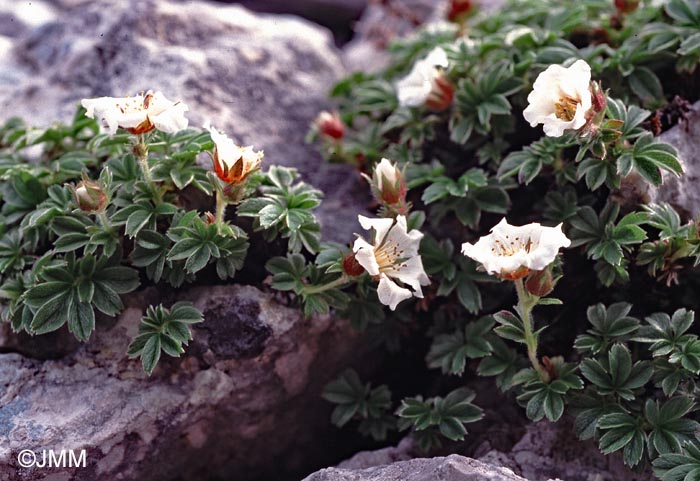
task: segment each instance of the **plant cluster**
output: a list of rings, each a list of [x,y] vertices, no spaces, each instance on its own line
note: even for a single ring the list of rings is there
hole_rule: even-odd
[[[320,228],[312,212],[320,203],[321,193],[299,179],[296,170],[273,165],[263,174],[259,170],[264,153],[236,145],[225,134],[206,124],[205,131],[187,128],[186,104],[168,101],[160,92],[150,92],[133,97],[85,99],[72,122],[37,130],[14,118],[0,127],[0,268],[3,317],[15,331],[37,335],[57,330],[65,325],[81,342],[89,339],[101,315],[117,316],[124,307],[121,296],[148,285],[163,286],[175,302],[177,290],[186,285],[216,283],[244,275],[247,281],[261,283],[265,276],[246,263],[251,238],[267,246],[263,254],[314,252],[319,250]],[[189,325],[203,321],[202,313],[188,303],[176,302],[171,306],[149,306],[127,355],[141,358],[144,370],[151,374],[162,353],[179,358],[192,337]],[[108,131],[101,134],[100,123],[107,125]]]
[[[425,449],[439,444],[441,439],[462,440],[468,424],[483,417],[478,397],[466,389],[474,375],[493,377],[506,396],[513,396],[530,420],[571,418],[580,439],[595,439],[604,454],[621,453],[627,465],[638,470],[650,465],[664,481],[696,480],[700,472],[697,402],[700,347],[692,309],[698,309],[697,288],[700,239],[695,221],[665,202],[650,203],[648,193],[667,178],[682,175],[683,167],[675,148],[657,138],[660,133],[685,119],[689,104],[698,100],[700,45],[700,4],[691,0],[621,2],[609,0],[557,1],[521,0],[485,16],[469,2],[450,1],[449,23],[430,26],[390,46],[391,61],[380,73],[356,73],[339,82],[331,92],[338,111],[323,113],[312,127],[309,139],[316,141],[329,161],[350,163],[367,174],[383,219],[415,219],[423,234],[419,251],[430,284],[412,292],[421,299],[394,304],[389,316],[363,304],[346,311],[355,322],[395,350],[406,335],[430,337],[426,365],[441,372],[422,376],[441,388],[399,400],[392,398],[393,384],[374,386],[349,370],[326,388],[325,398],[337,405],[332,421],[339,426],[358,421],[360,431],[381,441],[393,430],[411,430]],[[356,287],[360,297],[367,292],[361,280]],[[383,273],[361,266],[378,280]],[[396,390],[405,391],[405,383],[396,382]]]

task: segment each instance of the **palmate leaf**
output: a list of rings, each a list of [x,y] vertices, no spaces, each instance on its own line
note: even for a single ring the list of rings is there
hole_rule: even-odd
[[[632,148],[622,154],[618,159],[618,173],[623,176],[627,175],[634,169],[646,180],[654,185],[660,185],[662,181],[662,176],[661,171],[664,170],[673,174],[679,177],[683,172],[683,168],[678,159],[678,153],[674,146],[655,140],[652,134],[647,132],[639,137]]]
[[[192,338],[189,326],[203,321],[203,314],[189,302],[177,302],[168,309],[161,304],[149,307],[141,321],[138,334],[129,345],[127,353],[130,358],[140,357],[144,371],[149,375],[151,375],[161,356],[161,351],[172,357],[180,357],[184,352],[184,348]]]
[[[597,354],[601,352],[606,352],[612,343],[625,340],[640,327],[639,320],[628,315],[633,305],[626,303],[616,303],[611,305],[607,308],[601,303],[588,307],[587,313],[587,317],[593,328],[588,330],[586,334],[583,334],[577,337],[574,346],[580,353],[586,353]]]
[[[478,320],[470,323],[463,329],[450,334],[441,334],[434,339],[426,358],[429,368],[441,368],[444,374],[463,374],[467,359],[472,359],[486,357],[491,353],[491,344],[485,338],[486,334],[491,330],[495,323],[492,317],[486,316]]]
[[[615,413],[602,416],[598,422],[598,427],[603,433],[599,440],[599,448],[603,454],[609,454],[622,449],[625,463],[629,466],[635,466],[640,462],[644,454],[644,448],[646,440],[646,433],[643,427],[643,419],[631,415],[626,413]]]
[[[659,477],[662,481],[700,481],[700,440],[694,439],[683,445],[680,453],[669,453],[660,455],[653,463],[654,470],[654,474]]]
[[[86,341],[94,329],[95,320],[93,307],[108,315],[116,315],[124,307],[119,295],[133,291],[139,285],[138,272],[130,267],[111,265],[112,260],[105,257],[98,259],[91,255],[76,260],[74,254],[69,254],[64,265],[55,266],[44,269],[41,273],[43,280],[27,290],[24,300],[34,314],[29,327],[32,333],[41,334],[57,330],[67,322],[70,331],[81,341]]]
[[[376,440],[381,440],[385,438],[388,431],[395,428],[396,423],[392,417],[387,415],[392,405],[390,391],[385,384],[373,388],[370,383],[363,383],[356,371],[349,369],[342,373],[337,379],[327,384],[324,388],[322,395],[324,399],[337,405],[331,416],[332,423],[338,427],[342,427],[354,419],[361,420],[360,428],[363,432],[371,436]]]
[[[411,428],[418,432],[434,428],[443,436],[454,441],[462,440],[467,433],[465,424],[477,421],[483,417],[483,410],[471,402],[476,394],[465,388],[454,390],[444,398],[438,397],[428,399],[424,401],[422,397],[408,398],[403,400],[401,405],[397,412],[400,418],[399,428],[403,430]]]
[[[611,347],[606,359],[584,359],[579,367],[584,377],[594,384],[601,395],[609,395],[614,394],[626,400],[633,400],[636,396],[635,391],[644,386],[651,378],[654,370],[648,361],[638,361],[633,364],[629,349],[625,345],[617,343]]]
[[[246,199],[238,206],[238,215],[244,217],[252,217],[255,221],[256,230],[261,230],[265,232],[269,240],[279,236],[289,239],[288,250],[293,253],[299,253],[303,248],[312,253],[316,253],[320,247],[320,228],[313,211],[321,202],[322,193],[305,183],[297,181],[298,175],[297,170],[273,165],[269,170],[260,190],[263,196]]]

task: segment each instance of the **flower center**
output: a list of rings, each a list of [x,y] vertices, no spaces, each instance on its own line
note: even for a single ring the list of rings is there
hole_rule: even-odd
[[[379,266],[380,270],[395,267],[401,260],[405,251],[396,243],[386,242],[374,252],[376,261]]]
[[[516,236],[512,241],[509,235],[506,235],[503,240],[496,239],[491,250],[493,254],[505,257],[510,257],[523,250],[527,253],[529,253],[535,245],[531,238],[523,239]]]
[[[577,110],[578,104],[577,100],[567,96],[563,96],[555,105],[555,116],[561,120],[570,121],[574,119]]]

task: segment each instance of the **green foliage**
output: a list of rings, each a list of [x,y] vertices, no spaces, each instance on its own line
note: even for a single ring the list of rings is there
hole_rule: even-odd
[[[413,429],[418,435],[418,439],[422,448],[427,450],[432,447],[441,445],[437,433],[453,441],[462,440],[467,433],[466,424],[480,420],[483,416],[483,411],[471,402],[476,395],[467,389],[462,388],[451,392],[445,397],[433,397],[425,400],[421,397],[410,398],[404,399],[398,411],[399,418],[399,430]]]
[[[149,285],[168,290],[193,282],[215,282],[234,278],[245,266],[251,232],[244,231],[244,213],[225,212],[228,203],[259,205],[254,230],[260,228],[270,243],[277,237],[287,238],[289,252],[318,251],[320,230],[312,211],[320,202],[320,192],[297,180],[295,170],[272,166],[268,173],[236,186],[224,186],[214,174],[200,165],[197,158],[215,149],[209,133],[189,128],[172,135],[154,131],[139,136],[120,131],[115,135],[100,134],[97,121],[87,118],[81,107],[70,124],[56,124],[47,130],[35,129],[14,118],[0,128],[0,296],[4,299],[3,320],[11,323],[12,329],[34,335],[55,331],[65,325],[77,339],[87,341],[96,326],[96,310],[108,316],[118,316],[124,306],[120,296]],[[128,354],[141,357],[145,371],[150,375],[162,352],[179,357],[190,338],[189,323],[202,321],[201,313],[178,302],[169,310],[159,306],[149,308]],[[39,154],[32,159],[25,157],[25,147],[40,146]],[[88,188],[94,197],[85,197]],[[216,216],[208,211],[216,207]]]
[[[388,432],[396,428],[396,420],[388,412],[391,407],[391,391],[384,385],[373,388],[371,383],[363,383],[356,372],[351,368],[342,373],[337,379],[327,384],[322,393],[324,399],[337,405],[332,413],[331,422],[338,427],[343,427],[352,420],[360,420],[358,428],[362,434],[369,435],[376,440],[384,440]]]
[[[153,371],[161,356],[161,351],[172,357],[178,357],[185,352],[183,346],[187,345],[192,338],[192,334],[189,325],[203,322],[203,314],[188,302],[177,302],[168,309],[161,305],[149,307],[145,315],[141,320],[138,334],[129,345],[128,352],[129,357],[140,357],[145,372],[150,375]]]

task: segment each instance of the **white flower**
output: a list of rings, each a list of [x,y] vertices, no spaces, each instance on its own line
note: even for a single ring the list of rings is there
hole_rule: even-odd
[[[254,151],[252,146],[243,147],[236,145],[226,134],[211,126],[207,121],[203,127],[210,132],[211,138],[215,145],[214,158],[214,165],[216,174],[222,181],[232,184],[238,184],[244,181],[249,174],[259,169],[261,164],[264,153],[261,151]]]
[[[561,136],[565,130],[572,129],[576,130],[584,126],[588,120],[587,115],[592,106],[592,101],[590,88],[591,74],[590,66],[583,60],[578,60],[568,68],[557,65],[552,65],[539,75],[534,84],[533,90],[528,96],[529,105],[523,112],[525,119],[534,127],[538,124],[543,124],[545,135],[555,137]]]
[[[183,102],[173,102],[169,100],[160,92],[149,91],[145,94],[140,94],[133,97],[120,98],[104,97],[89,99],[83,99],[81,103],[86,110],[86,116],[90,118],[99,118],[106,123],[111,134],[115,133],[118,128],[123,128],[134,134],[142,134],[154,129],[154,128],[167,133],[175,133],[188,127],[188,119],[184,116],[188,108]]]
[[[555,260],[560,248],[569,246],[571,242],[562,231],[562,224],[555,227],[544,227],[537,223],[533,223],[523,226],[515,226],[509,225],[505,218],[491,230],[491,234],[480,238],[475,244],[466,243],[462,244],[462,253],[483,265],[487,272],[506,279],[515,280],[523,277],[531,271],[539,271],[544,269]]]
[[[394,310],[400,302],[413,296],[423,298],[421,287],[430,283],[427,275],[424,270],[418,248],[423,234],[415,229],[408,232],[405,216],[398,215],[395,222],[390,218],[371,219],[360,215],[358,219],[364,229],[375,229],[374,243],[370,244],[362,238],[356,239],[353,248],[357,262],[371,275],[379,277],[378,295],[381,302]],[[411,288],[402,287],[396,281]]]
[[[435,81],[441,76],[441,69],[447,68],[449,64],[446,52],[440,47],[437,47],[431,51],[427,57],[415,63],[410,73],[397,83],[397,89],[398,99],[401,106],[415,107],[424,105],[433,90]]]
[[[393,188],[396,184],[398,179],[397,172],[397,168],[395,164],[392,164],[390,160],[386,158],[382,158],[379,164],[375,168],[375,174],[378,181],[378,187],[382,188],[384,183],[384,179],[386,179],[389,188]]]

